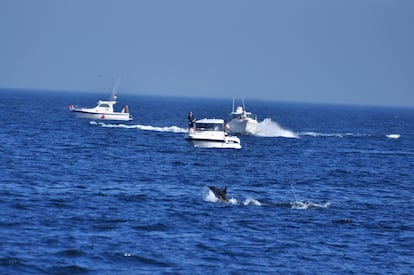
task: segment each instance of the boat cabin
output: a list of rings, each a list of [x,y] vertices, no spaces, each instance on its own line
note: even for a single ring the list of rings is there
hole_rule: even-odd
[[[114,104],[116,104],[116,101],[105,101],[99,100],[97,104],[96,109],[97,111],[108,112],[114,112],[113,107]]]
[[[202,119],[195,122],[195,127],[197,131],[224,131],[224,120],[220,119]]]
[[[250,112],[247,112],[243,107],[239,106],[238,106],[236,110],[230,113],[230,120],[235,119],[244,119],[249,118],[254,120],[258,119],[256,118],[258,117]]]

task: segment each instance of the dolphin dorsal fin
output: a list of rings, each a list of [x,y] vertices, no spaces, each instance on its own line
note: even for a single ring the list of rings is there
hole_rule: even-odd
[[[226,195],[227,191],[227,187],[226,186],[223,190],[223,191]]]

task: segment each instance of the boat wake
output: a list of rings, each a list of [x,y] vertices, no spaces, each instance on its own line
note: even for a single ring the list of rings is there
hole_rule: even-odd
[[[401,136],[398,134],[389,134],[385,136],[388,138],[391,139],[399,139]]]
[[[298,135],[293,132],[289,130],[284,129],[276,122],[271,120],[270,118],[266,118],[261,122],[258,123],[256,127],[255,131],[253,134],[254,136],[265,137],[277,137],[294,138],[298,138]]]
[[[273,121],[269,118],[266,119],[258,123],[255,131],[253,134],[254,136],[263,137],[280,137],[289,138],[312,137],[318,138],[321,137],[347,138],[358,137],[384,137],[391,140],[401,139],[401,134],[390,134],[378,135],[358,133],[325,133],[308,131],[304,132],[295,133],[289,130],[283,129],[277,122]],[[90,121],[90,124],[108,128],[114,128],[135,129],[147,131],[165,132],[180,133],[187,133],[187,129],[176,126],[157,127],[157,126],[134,124],[114,124],[102,122]]]
[[[314,132],[308,131],[310,132],[300,132],[299,134],[300,136],[319,137],[335,137],[339,138],[352,137],[365,137],[370,136],[366,134],[350,133],[324,133]]]
[[[354,133],[324,133],[308,131],[309,132],[302,132],[298,133],[299,136],[318,137],[333,137],[338,138],[357,137],[384,137],[384,136],[389,139],[398,139],[402,136],[400,134],[396,134],[376,135],[372,134]]]
[[[137,124],[137,125],[117,124],[109,124],[102,122],[91,121],[90,124],[95,125],[97,125],[101,127],[112,128],[136,129],[147,131],[167,132],[180,133],[186,133],[187,129],[182,128],[175,126],[159,127],[147,125],[141,125]]]

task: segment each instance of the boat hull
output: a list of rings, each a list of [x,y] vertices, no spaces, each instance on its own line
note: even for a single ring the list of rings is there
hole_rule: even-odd
[[[194,147],[203,148],[224,148],[239,149],[241,148],[240,139],[235,136],[228,136],[223,132],[207,131],[201,132],[197,132],[192,129],[190,129],[189,133],[184,138],[192,143]]]
[[[229,132],[233,134],[239,134],[254,135],[256,132],[257,125],[257,121],[252,119],[240,119],[236,118],[231,120],[228,124],[229,128]]]
[[[132,120],[131,114],[127,113],[116,113],[118,112],[111,113],[91,112],[87,112],[80,110],[73,109],[75,110],[71,110],[76,114],[76,116],[80,118],[84,118],[96,120],[105,120],[124,121],[128,121]]]
[[[192,143],[194,147],[199,148],[220,148],[227,149],[225,148],[232,149],[241,149],[241,147],[240,143],[234,140],[216,140],[200,139],[188,137],[186,139]]]
[[[195,122],[195,127],[189,128],[185,138],[189,141],[196,147],[201,148],[222,148],[239,149],[241,148],[240,139],[236,136],[229,136],[224,130],[224,120],[220,119],[202,119]]]

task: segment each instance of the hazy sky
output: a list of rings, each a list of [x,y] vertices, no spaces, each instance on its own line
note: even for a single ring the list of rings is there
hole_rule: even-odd
[[[156,0],[150,1],[124,0],[0,0],[0,88],[21,88],[63,91],[91,91],[109,94],[118,77],[122,77],[119,93],[183,96],[201,96],[226,98],[239,97],[280,101],[322,102],[414,106],[414,1],[410,0],[254,0],[204,0]]]

